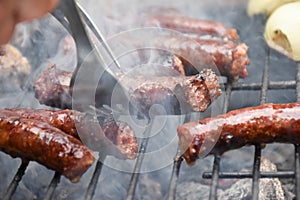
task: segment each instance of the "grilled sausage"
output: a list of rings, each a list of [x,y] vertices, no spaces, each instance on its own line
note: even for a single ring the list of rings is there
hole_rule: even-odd
[[[77,182],[85,171],[91,166],[94,160],[93,152],[83,145],[79,140],[48,124],[36,120],[20,118],[19,116],[14,116],[16,117],[0,118],[0,127],[1,131],[0,138],[0,149],[13,157],[21,157],[22,159],[35,161],[45,166],[62,174],[68,178],[73,182]]]
[[[185,74],[189,75],[197,73],[204,68],[210,68],[215,69],[214,66],[216,66],[221,75],[237,80],[240,77],[244,78],[248,76],[248,71],[247,73],[246,67],[250,62],[247,53],[248,47],[244,43],[240,44],[236,44],[230,41],[209,40],[196,38],[192,38],[184,36],[168,36],[159,38],[155,42],[156,46],[169,50],[173,52],[182,59],[185,69]]]
[[[35,81],[34,86],[35,95],[39,102],[46,105],[63,109],[69,108],[69,110],[72,106],[72,99],[70,91],[70,85],[72,74],[72,72],[65,71],[63,70],[57,69],[55,65],[52,65],[44,71],[42,73],[37,81]]]
[[[199,39],[194,40],[200,45],[201,49],[211,55],[221,75],[223,75],[235,80],[237,80],[239,77],[244,78],[248,76],[248,73],[246,67],[250,62],[247,53],[248,47],[245,43],[237,44],[230,41],[211,40]],[[197,67],[200,66],[194,66],[198,71],[202,69]],[[187,68],[191,65],[186,64],[185,67]],[[191,69],[185,69],[191,71]]]
[[[112,155],[119,158],[126,159],[135,159],[138,149],[137,142],[133,131],[129,125],[123,122],[116,122],[111,118],[102,117],[102,118],[95,119],[90,115],[72,110],[60,110],[56,111],[46,110],[35,110],[24,108],[13,108],[15,109],[0,110],[0,117],[17,115],[23,118],[31,119],[42,122],[45,122],[84,142],[88,147],[105,155]]]
[[[181,32],[191,34],[204,35],[208,35],[225,38],[235,41],[239,40],[239,37],[237,33],[237,30],[235,29],[230,28],[218,22],[215,22],[207,20],[195,19],[188,17],[184,16],[164,15],[155,15],[157,16],[152,16],[147,19],[145,23],[147,25],[152,25],[159,26],[159,27],[172,29]]]
[[[147,78],[138,76],[133,77],[129,77],[125,75],[120,75],[119,78],[121,84],[129,92],[131,103],[135,106],[143,113],[147,113],[152,105],[157,104],[161,104],[166,108],[167,114],[180,114],[189,111],[201,112],[206,110],[209,105],[221,94],[218,78],[212,70],[207,69],[200,72],[198,75],[189,77],[182,76],[174,77],[151,77]]]
[[[160,77],[154,77],[146,78],[142,76],[130,77],[123,74],[119,74],[118,77],[121,84],[130,94],[132,103],[139,111],[145,114],[153,104],[160,104],[168,107],[169,114],[181,114],[183,106],[187,107],[187,110],[200,111],[205,111],[208,106],[214,100],[221,94],[218,78],[214,72],[210,70],[204,70],[197,75],[190,77],[179,76],[173,77],[168,77],[164,76]],[[38,81],[36,81],[35,86],[36,97],[43,103],[47,105],[62,105],[66,106],[69,102],[63,103],[57,102],[60,97],[56,95],[68,96],[66,95],[61,95],[66,92],[63,85],[59,87],[60,83],[56,76],[67,76],[71,77],[71,73],[67,75],[64,71],[57,69],[53,66],[43,72]],[[61,77],[64,80],[68,78]],[[63,97],[60,101],[64,101]],[[48,80],[53,78],[53,81]]]
[[[255,107],[245,108],[238,110],[231,111],[226,114],[193,122],[190,122],[178,127],[178,134],[180,147],[187,164],[193,164],[201,155],[205,155],[208,153],[222,153],[229,150],[239,148],[245,145],[277,142],[299,144],[300,142],[300,103],[290,103],[288,104],[266,104]]]

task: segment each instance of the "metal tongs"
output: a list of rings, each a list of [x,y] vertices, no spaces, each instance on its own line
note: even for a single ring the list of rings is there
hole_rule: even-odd
[[[62,0],[58,6],[58,8],[52,13],[68,30],[72,35],[75,41],[77,50],[77,65],[73,73],[70,86],[73,94],[75,93],[74,88],[76,79],[80,79],[79,81],[83,88],[86,87],[97,84],[96,92],[97,106],[101,106],[106,105],[111,106],[111,101],[112,93],[114,88],[118,83],[116,79],[108,70],[101,54],[97,49],[93,42],[92,43],[89,36],[87,33],[87,27],[84,25],[83,18],[79,13],[83,13],[88,22],[90,23],[89,26],[97,38],[102,44],[103,48],[112,60],[118,69],[121,68],[114,55],[100,31],[93,23],[92,21],[79,5],[78,6],[75,0]],[[88,94],[84,94],[84,90],[81,90],[82,94],[82,99],[77,99],[79,104],[83,104],[90,105],[90,103],[86,101]],[[87,77],[78,76],[81,71],[84,71],[83,74],[86,73]],[[81,109],[80,106],[76,109],[81,110],[88,109],[84,105]],[[101,74],[100,80],[98,79]],[[86,69],[82,69],[83,66]],[[98,95],[101,98],[97,98]]]

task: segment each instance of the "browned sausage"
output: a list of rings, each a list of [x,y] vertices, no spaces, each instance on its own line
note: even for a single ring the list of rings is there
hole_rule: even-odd
[[[125,123],[121,122],[116,122],[112,119],[95,119],[90,115],[82,113],[77,111],[71,110],[59,110],[55,111],[49,110],[41,110],[43,109],[36,110],[25,108],[13,108],[15,109],[0,110],[0,116],[14,115],[18,115],[23,118],[31,119],[47,123],[57,128],[74,137],[84,141],[90,148],[96,151],[100,151],[100,154],[111,155],[119,158],[126,159],[124,158],[135,159],[138,149],[138,145],[133,131],[129,125]],[[80,135],[78,132],[79,129]]]
[[[166,76],[146,78],[142,76],[130,77],[123,74],[119,74],[119,80],[122,85],[130,94],[132,103],[137,107],[139,111],[145,114],[153,104],[161,104],[170,108],[168,111],[173,114],[181,114],[182,110],[176,110],[182,108],[182,104],[179,106],[178,98],[183,101],[183,104],[187,106],[187,110],[201,111],[205,111],[208,106],[214,100],[221,94],[218,78],[214,72],[210,70],[203,70],[198,75],[189,77],[182,76],[170,77]],[[58,76],[65,80],[62,76],[68,76],[71,77],[71,73],[66,75],[64,71],[57,69],[54,65],[43,72],[39,79],[35,84],[35,89],[36,97],[43,103],[50,105],[62,105],[66,106],[68,102],[64,103],[64,98],[60,99],[58,95],[65,93],[64,86],[59,87],[60,83],[56,77]],[[62,95],[63,97],[67,95]]]
[[[247,73],[246,67],[250,62],[247,52],[248,48],[246,44],[237,44],[230,41],[211,40],[195,38],[191,38],[186,36],[167,36],[159,38],[155,42],[156,46],[169,50],[173,52],[182,59],[183,63],[185,67],[185,74],[190,75],[191,73],[195,75],[195,71],[191,70],[191,67],[196,69],[196,73],[200,71],[204,68],[216,67],[220,74],[236,80],[240,77],[244,78],[248,76],[248,71]]]
[[[274,142],[300,144],[300,103],[290,103],[288,104],[266,104],[255,107],[245,108],[229,112],[226,114],[193,122],[190,122],[178,127],[179,144],[183,153],[183,156],[188,164],[192,164],[202,155],[209,153],[222,153],[229,150],[239,148],[245,145],[254,144],[270,143]]]
[[[19,116],[13,116],[15,117],[0,118],[0,149],[14,157],[20,157],[23,159],[35,161],[45,166],[62,174],[68,178],[73,182],[77,182],[85,171],[91,166],[94,160],[93,152],[83,145],[79,140],[48,124],[36,120],[20,118]]]
[[[211,69],[202,70],[198,75],[188,77],[184,76],[172,77],[150,77],[146,79],[144,76],[137,76],[131,77],[124,75],[120,75],[119,78],[121,84],[129,93],[131,102],[135,106],[143,113],[147,113],[152,105],[157,104],[164,105],[168,114],[179,114],[190,111],[204,112],[212,102],[221,95],[221,92],[218,77]]]
[[[147,24],[145,25],[153,25],[158,26],[163,28],[167,28],[179,31],[180,32],[191,34],[204,35],[208,35],[220,37],[225,38],[236,41],[240,39],[239,38],[237,31],[238,30],[230,28],[218,22],[209,21],[209,20],[194,19],[189,17],[183,16],[160,15],[155,15],[157,16],[152,16],[147,19],[145,23]]]
[[[246,67],[250,62],[249,58],[247,53],[248,47],[245,43],[237,44],[230,41],[211,40],[199,39],[195,39],[195,41],[199,43],[201,49],[211,55],[221,75],[223,75],[236,80],[240,77],[244,78],[248,76],[248,73]],[[199,66],[192,66],[196,68]],[[198,71],[202,68],[198,69]]]
[[[35,95],[39,102],[46,105],[63,109],[68,108],[72,108],[72,98],[70,92],[70,83],[72,75],[72,72],[70,72],[58,69],[55,65],[52,65],[44,71],[42,73],[39,78],[34,84]]]

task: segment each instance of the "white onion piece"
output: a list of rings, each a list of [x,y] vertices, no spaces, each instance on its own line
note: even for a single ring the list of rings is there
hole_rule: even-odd
[[[270,47],[286,55],[296,61],[300,61],[300,2],[292,2],[294,3],[289,3],[282,6],[275,10],[270,16],[266,24],[264,36],[266,41]]]

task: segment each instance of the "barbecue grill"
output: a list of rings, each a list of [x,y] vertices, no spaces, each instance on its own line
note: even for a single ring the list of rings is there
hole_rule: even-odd
[[[231,26],[238,29],[242,41],[246,43],[249,47],[249,56],[251,60],[251,64],[248,68],[249,72],[249,78],[237,81],[226,81],[223,96],[224,101],[222,107],[222,114],[234,109],[261,104],[269,102],[276,103],[283,103],[300,101],[300,65],[290,60],[268,48],[263,39],[262,35],[265,19],[262,15],[254,18],[247,17],[245,11],[245,2],[238,4],[234,3],[217,7],[209,7],[208,15],[212,20],[219,21],[225,20],[223,14],[227,16]],[[58,173],[50,172],[50,170],[42,169],[52,174],[52,179],[47,175],[47,180],[42,181],[47,183],[46,188],[32,187],[33,188],[39,188],[30,192],[36,194],[35,198],[52,199],[70,199],[75,197],[71,195],[75,190],[70,188],[74,187],[77,188],[81,185],[80,193],[78,198],[91,199],[96,199],[102,197],[103,190],[108,189],[110,192],[115,191],[117,195],[121,195],[120,199],[141,199],[141,182],[146,185],[146,190],[157,186],[150,181],[146,180],[144,175],[150,173],[145,173],[141,171],[148,145],[156,137],[140,139],[139,155],[134,162],[134,168],[130,173],[126,172],[120,172],[117,176],[114,169],[105,166],[103,163],[104,158],[99,157],[98,161],[88,171],[77,186],[68,182]],[[264,172],[260,171],[261,158],[265,150],[261,145],[253,146],[254,150],[251,161],[252,165],[252,169],[245,171],[243,170],[235,172],[228,169],[222,169],[222,161],[228,159],[228,156],[218,155],[209,156],[207,159],[211,164],[207,170],[197,172],[197,176],[202,173],[203,180],[208,179],[210,191],[209,192],[209,199],[217,199],[218,191],[222,180],[252,179],[252,199],[258,199],[259,191],[259,181],[265,178],[278,178],[281,180],[288,180],[294,184],[294,189],[295,199],[300,198],[300,145],[295,145],[293,152],[290,156],[293,163],[292,168],[275,172]],[[151,179],[156,183],[161,184],[161,190],[162,194],[157,196],[158,198],[175,199],[177,195],[179,184],[184,181],[181,175],[188,176],[190,168],[186,167],[184,161],[180,156],[180,152],[178,149],[176,154],[174,154],[174,162],[170,165],[162,169],[156,171]],[[10,183],[6,185],[1,184],[3,193],[1,199],[12,199],[25,198],[21,194],[22,180],[28,168],[31,163],[23,161],[19,166],[16,172],[10,172]],[[115,177],[125,186],[121,189],[113,185],[115,181],[107,182],[109,178],[113,179]],[[0,157],[3,162],[13,160],[1,152]],[[187,122],[193,119],[193,115],[186,115],[184,121]],[[290,148],[291,145],[281,145],[279,149]],[[196,168],[202,165],[201,158],[196,164]],[[212,13],[223,13],[220,15],[215,15]],[[110,194],[113,199],[115,194]],[[233,153],[239,151],[234,149]],[[161,177],[167,174],[168,177]],[[227,14],[223,11],[221,10],[225,9]],[[1,165],[0,170],[4,170]],[[86,21],[87,25],[91,23]],[[272,146],[272,144],[265,146]]]

